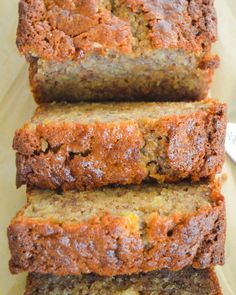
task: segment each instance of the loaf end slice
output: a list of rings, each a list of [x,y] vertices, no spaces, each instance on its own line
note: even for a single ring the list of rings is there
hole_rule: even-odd
[[[183,183],[176,185],[172,184],[166,185],[146,184],[134,186],[106,188],[83,192],[68,192],[60,194],[50,191],[34,190],[28,193],[28,204],[12,221],[8,229],[9,245],[11,252],[10,271],[14,273],[25,271],[62,275],[86,273],[94,273],[104,276],[110,276],[164,269],[179,270],[191,264],[194,268],[204,268],[224,263],[225,221],[225,215],[224,200],[217,185],[213,183],[202,182],[198,184]]]
[[[60,277],[48,274],[31,273],[28,275],[26,289],[24,295],[53,295],[65,294],[68,295],[108,295],[112,294],[121,295],[155,295],[159,294],[164,295],[181,295],[185,294],[202,295],[222,295],[221,289],[216,275],[213,269],[196,270],[190,267],[188,267],[180,271],[172,272],[166,270],[137,274],[130,276],[122,276],[107,278],[94,275],[68,276],[64,276]]]
[[[40,106],[31,120],[20,129],[16,131],[13,146],[16,151],[17,181],[18,187],[24,184],[41,188],[69,190],[74,189],[85,190],[112,184],[138,184],[145,180],[155,180],[159,182],[174,182],[183,179],[191,179],[196,181],[202,178],[213,176],[221,171],[224,160],[224,145],[226,125],[226,104],[214,100],[208,99],[200,102],[188,103],[138,103],[48,104]]]
[[[45,102],[65,100],[72,101],[145,100],[199,100],[206,97],[213,74],[219,63],[219,58],[211,53],[211,46],[216,40],[217,35],[216,28],[217,21],[214,6],[214,1],[179,1],[175,0],[169,1],[156,0],[154,5],[152,1],[101,1],[97,0],[81,1],[67,1],[21,0],[19,4],[19,24],[17,34],[17,45],[21,53],[25,55],[30,64],[30,80],[32,89],[37,102]]]

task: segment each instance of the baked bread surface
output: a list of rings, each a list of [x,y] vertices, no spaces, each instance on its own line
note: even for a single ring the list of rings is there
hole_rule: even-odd
[[[221,171],[224,159],[224,146],[226,123],[226,105],[214,100],[208,99],[200,102],[188,103],[138,103],[74,104],[46,104],[39,107],[31,120],[20,129],[16,131],[13,146],[16,151],[17,179],[17,186],[24,184],[41,188],[66,190],[73,189],[84,190],[111,184],[138,184],[145,180],[153,179],[159,182],[171,182],[189,178],[193,180],[199,180],[200,178],[212,176]]]
[[[218,67],[219,58],[211,54],[211,44],[216,41],[216,17],[213,1],[191,0],[172,0],[166,1],[134,0],[90,0],[84,1],[70,0],[21,0],[19,4],[19,24],[17,34],[17,44],[19,49],[26,57],[30,64],[30,75],[31,87],[37,102],[47,102],[55,100],[81,101],[134,100],[199,100],[206,97],[214,70]]]
[[[202,182],[198,184],[185,183],[164,185],[148,184],[134,186],[105,188],[92,191],[80,192],[73,191],[60,194],[51,191],[35,190],[28,193],[28,204],[12,221],[8,229],[9,245],[11,252],[10,270],[14,273],[25,271],[62,275],[86,273],[94,273],[104,276],[110,276],[143,272],[162,269],[179,270],[186,266],[191,265],[196,268],[204,268],[224,263],[225,217],[224,200],[220,193],[218,185],[214,183]]]

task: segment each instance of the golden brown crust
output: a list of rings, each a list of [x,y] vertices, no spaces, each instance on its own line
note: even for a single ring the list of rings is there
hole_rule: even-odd
[[[209,268],[211,269],[207,269],[204,271],[208,271],[209,279],[211,282],[211,289],[212,295],[223,295],[219,281],[214,269],[215,268]]]
[[[81,124],[77,122],[56,122],[48,124],[37,124],[35,130],[27,124],[21,129],[16,132],[13,146],[17,153],[16,161],[17,169],[17,186],[25,184],[42,188],[56,189],[60,188],[64,190],[75,189],[84,190],[111,184],[138,184],[149,178],[159,181],[171,182],[186,178],[191,178],[195,180],[213,175],[221,171],[224,159],[224,143],[226,124],[226,105],[215,100],[208,109],[194,112],[189,114],[165,116],[158,120],[146,119],[142,121],[134,120],[107,122],[97,122],[89,124]],[[43,142],[46,142],[46,148],[42,147]]]
[[[195,213],[182,216],[177,214],[166,217],[162,217],[154,213],[147,220],[142,231],[123,217],[117,217],[105,212],[101,217],[94,217],[89,220],[73,223],[57,223],[51,220],[43,220],[24,217],[20,211],[8,228],[9,245],[12,257],[10,263],[10,269],[13,274],[23,271],[46,273],[52,273],[60,275],[87,273],[94,273],[104,276],[110,276],[124,274],[130,274],[138,272],[146,272],[159,269],[179,270],[190,264],[195,268],[205,268],[224,263],[225,223],[225,211],[224,200],[216,187],[212,193],[212,206],[207,208],[201,208]]]
[[[148,295],[152,294],[171,295],[181,295],[186,292],[195,295],[222,295],[221,289],[216,275],[213,269],[196,270],[190,267],[187,267],[182,270],[177,272],[171,272],[167,270],[136,274],[131,276],[120,276],[108,278],[100,277],[95,275],[67,276],[60,277],[49,274],[30,273],[27,278],[27,283],[24,295],[46,295],[50,292],[51,295],[62,294],[65,289],[68,295],[77,292],[76,294],[91,295],[99,294],[100,295],[107,295],[114,294],[121,295],[125,292],[130,292],[136,294]]]
[[[104,53],[108,50],[113,50],[125,54],[136,53],[137,42],[146,42],[146,49],[151,50],[158,48],[172,48],[181,49],[189,51],[208,51],[211,45],[216,39],[216,17],[212,0],[202,1],[204,0],[180,0],[162,1],[138,0],[134,1],[128,0],[110,1],[86,0],[88,1],[50,0],[21,0],[19,6],[19,15],[20,17],[17,36],[17,43],[19,50],[28,57],[35,56],[45,59],[59,60],[81,58],[88,52]],[[135,21],[136,25],[132,24],[132,19],[141,15],[143,16],[145,34],[139,36],[136,26],[139,22]]]

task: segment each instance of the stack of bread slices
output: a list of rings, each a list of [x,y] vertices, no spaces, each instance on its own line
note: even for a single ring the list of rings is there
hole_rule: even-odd
[[[216,18],[213,1],[191,0],[115,0],[21,0],[19,4],[19,23],[17,35],[17,46],[30,64],[30,81],[32,92],[39,105],[33,117],[16,131],[13,147],[16,151],[17,187],[26,184],[27,203],[11,222],[8,229],[9,246],[11,252],[10,269],[12,273],[29,272],[25,295],[128,295],[181,294],[218,295],[222,293],[214,271],[214,266],[224,264],[225,230],[225,206],[220,183],[215,177],[221,171],[224,160],[224,144],[226,125],[226,104],[207,97],[213,74],[219,63],[219,58],[211,54],[211,45],[216,39]]]

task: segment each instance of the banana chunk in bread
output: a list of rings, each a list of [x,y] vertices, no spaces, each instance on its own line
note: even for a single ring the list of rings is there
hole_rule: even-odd
[[[25,271],[63,275],[87,273],[94,273],[104,276],[110,276],[164,269],[179,270],[186,266],[190,265],[196,268],[204,268],[224,263],[225,222],[225,215],[224,200],[216,183],[201,182],[197,184],[186,183],[158,185],[154,184],[146,184],[134,186],[110,187],[84,192],[71,191],[60,194],[46,190],[33,190],[28,193],[28,204],[12,221],[8,229],[9,245],[11,252],[10,271],[14,273]]]
[[[17,171],[17,187],[23,184],[48,189],[60,189],[67,190],[74,189],[85,190],[112,184],[138,184],[147,179],[154,179],[160,182],[172,182],[187,178],[195,180],[213,175],[221,171],[224,159],[224,146],[226,123],[226,104],[214,100],[208,99],[200,102],[188,103],[136,103],[52,104],[46,104],[39,107],[31,120],[20,129],[16,131],[13,146],[17,153],[16,157]]]
[[[17,34],[17,44],[20,52],[25,55],[30,64],[30,80],[32,89],[37,102],[47,102],[57,100],[82,101],[137,100],[199,100],[206,97],[213,74],[219,63],[219,58],[211,53],[211,46],[216,40],[217,36],[216,27],[217,21],[213,1],[191,0],[172,0],[164,1],[138,0],[134,1],[128,0],[89,0],[85,1],[79,0],[21,0],[19,6],[19,24]]]
[[[30,273],[27,278],[27,283],[24,295],[97,295],[178,295],[222,295],[221,289],[216,275],[213,269],[196,270],[190,267],[188,267],[180,271],[172,272],[166,270],[158,271],[154,271],[146,274],[142,273],[130,276],[121,276],[108,278],[91,275],[69,276],[64,276],[60,277],[49,274]]]

